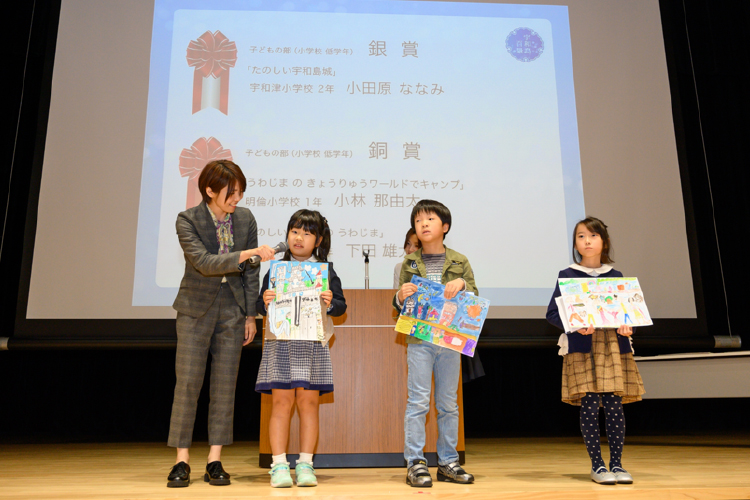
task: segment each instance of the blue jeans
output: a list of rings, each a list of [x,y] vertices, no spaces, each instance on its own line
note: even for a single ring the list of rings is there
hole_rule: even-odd
[[[457,451],[459,415],[457,401],[457,393],[460,370],[460,353],[425,342],[418,344],[407,344],[408,382],[408,396],[405,417],[405,440],[404,455],[409,467],[417,460],[425,460],[423,452],[426,438],[425,426],[426,416],[429,410],[432,377],[434,373],[438,431],[437,450],[439,464],[443,465],[458,461],[459,457]]]

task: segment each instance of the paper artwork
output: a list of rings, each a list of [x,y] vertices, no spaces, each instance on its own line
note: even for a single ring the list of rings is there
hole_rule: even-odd
[[[328,263],[310,262],[272,261],[269,273],[269,289],[275,290],[276,294],[275,300],[270,303],[268,309],[268,328],[277,340],[312,340],[325,341],[325,312],[321,307],[320,293],[328,289]]]
[[[445,286],[414,275],[411,282],[417,285],[418,289],[416,293],[406,299],[396,326],[396,331],[472,357],[490,304],[488,300],[463,291],[459,292],[454,298],[449,300],[444,297]]]
[[[643,293],[637,278],[593,278],[562,278],[558,279],[561,296],[556,299],[558,310],[566,332],[575,331],[592,325],[596,328],[617,328],[623,325],[636,326],[647,326],[653,324],[645,302]]]

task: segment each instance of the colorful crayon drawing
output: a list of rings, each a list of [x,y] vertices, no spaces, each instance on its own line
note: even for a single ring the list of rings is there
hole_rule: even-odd
[[[592,325],[596,328],[617,328],[623,325],[638,326],[647,326],[653,324],[643,297],[643,292],[637,278],[593,278],[563,278],[558,280],[561,296],[557,300],[558,310],[567,332],[573,331]]]
[[[276,290],[276,296],[268,308],[268,328],[277,340],[317,340],[322,342],[325,338],[326,328],[325,313],[322,309],[320,297],[321,292],[328,290],[328,263],[278,261],[272,261],[269,273],[270,288]]]
[[[411,281],[418,286],[417,293],[406,299],[396,326],[396,331],[461,353],[473,357],[476,345],[489,308],[489,300],[461,291],[453,299],[447,300],[444,296],[445,286],[420,277],[414,276]]]
[[[586,322],[582,318],[586,316],[586,311],[585,304],[578,302],[580,303],[575,303],[568,306],[570,314],[569,319],[572,324],[586,325]]]

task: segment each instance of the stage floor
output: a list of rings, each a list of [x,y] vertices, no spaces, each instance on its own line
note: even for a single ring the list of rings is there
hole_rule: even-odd
[[[634,477],[634,485],[601,486],[591,482],[588,475],[588,461],[583,443],[573,438],[523,438],[466,440],[466,469],[477,477],[474,485],[461,485],[436,482],[432,489],[409,488],[405,483],[405,469],[321,469],[318,474],[319,486],[314,488],[271,489],[267,469],[258,468],[258,443],[242,442],[226,448],[222,462],[234,480],[231,486],[213,487],[202,481],[202,467],[207,447],[200,442],[193,447],[193,482],[189,488],[167,489],[166,480],[174,455],[165,445],[156,443],[0,445],[0,499],[57,499],[94,500],[187,498],[192,499],[223,499],[290,496],[328,498],[382,499],[427,494],[430,498],[513,499],[594,499],[617,498],[642,499],[750,499],[750,436],[725,436],[720,437],[631,437],[626,442],[624,464]],[[434,480],[436,469],[431,469]]]

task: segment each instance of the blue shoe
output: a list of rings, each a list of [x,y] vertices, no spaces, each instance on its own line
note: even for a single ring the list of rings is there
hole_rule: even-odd
[[[295,468],[295,474],[296,482],[297,486],[303,487],[312,486],[317,486],[317,480],[315,471],[312,465],[308,463],[304,462],[298,462]]]
[[[269,473],[271,476],[271,486],[275,488],[284,488],[291,487],[293,483],[290,473],[290,468],[288,463],[281,463],[273,466]]]

